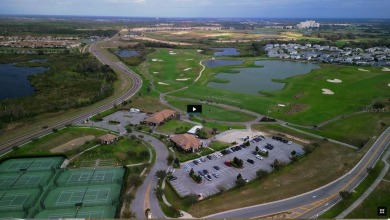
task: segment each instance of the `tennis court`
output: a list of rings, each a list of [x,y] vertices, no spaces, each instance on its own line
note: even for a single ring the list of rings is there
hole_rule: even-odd
[[[23,207],[27,207],[31,205],[36,202],[35,199],[37,199],[38,194],[39,190],[12,190],[10,191],[1,191],[0,194],[0,210],[6,211],[13,210],[23,210]]]
[[[22,173],[22,174],[18,172],[12,173],[0,173],[0,189],[15,187],[19,187],[23,186],[30,187],[41,185],[46,185],[47,182],[49,182],[52,174],[51,171],[44,171],[46,172],[42,172]]]
[[[118,200],[120,194],[120,190],[121,186],[118,184],[108,184],[106,185],[80,186],[76,187],[60,187],[50,191],[45,200],[44,203],[46,207],[60,208],[73,207],[77,203],[81,203],[85,206],[97,205],[111,205],[113,201]]]
[[[32,171],[49,170],[52,168],[58,168],[61,163],[63,162],[64,158],[58,157],[48,157],[46,158],[31,158],[15,159],[11,159],[4,162],[0,165],[0,172],[18,172],[21,170]]]
[[[55,219],[62,218],[113,218],[115,215],[116,208],[112,206],[98,206],[94,207],[83,207],[78,210],[75,208],[62,209],[48,210],[41,212],[34,217],[36,218],[57,218]]]
[[[74,170],[70,170],[63,172],[59,178],[58,178],[57,182],[60,186],[64,186],[77,184],[100,183],[116,183],[116,181],[122,181],[124,173],[124,169],[122,168],[115,168],[109,169],[100,168],[96,169],[92,169]]]
[[[84,190],[73,190],[63,191],[57,200],[56,205],[60,206],[66,204],[64,205],[72,204],[72,205],[79,202],[88,203],[105,202],[109,201],[108,200],[110,192],[110,188],[88,189]]]

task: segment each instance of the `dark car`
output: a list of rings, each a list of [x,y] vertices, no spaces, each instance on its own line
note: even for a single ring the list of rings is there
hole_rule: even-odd
[[[170,180],[171,181],[177,180],[177,177],[173,176]]]
[[[254,161],[252,159],[248,159],[247,162],[251,164],[254,164]]]
[[[43,129],[47,129],[49,127],[46,125],[41,128]]]
[[[209,155],[206,157],[210,160],[212,160],[212,157],[213,156]]]
[[[203,172],[205,174],[209,174],[208,170],[204,169]]]
[[[256,151],[252,151],[253,156],[254,155],[257,155],[258,153]]]
[[[212,167],[216,170],[220,170],[221,169],[217,166]]]
[[[195,160],[192,162],[196,165],[200,164]]]
[[[203,176],[204,175],[206,174],[204,172],[200,170],[199,172],[198,170],[199,175]]]
[[[266,145],[265,148],[271,150],[274,148],[272,145]]]

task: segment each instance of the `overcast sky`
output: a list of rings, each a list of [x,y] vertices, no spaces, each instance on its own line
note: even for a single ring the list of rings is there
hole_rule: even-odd
[[[126,16],[131,17],[135,16],[148,17],[256,17],[263,18],[267,17],[278,18],[390,18],[390,0],[0,0],[0,14],[48,15],[83,15],[106,16]]]

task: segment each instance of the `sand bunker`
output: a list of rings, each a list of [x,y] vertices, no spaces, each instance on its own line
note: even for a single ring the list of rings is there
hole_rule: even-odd
[[[178,81],[186,81],[190,79],[191,78],[184,78],[180,79],[175,79]]]
[[[390,71],[390,68],[384,67],[383,66],[382,71],[386,71],[386,72]]]
[[[186,59],[186,61],[192,61],[194,59]]]
[[[169,54],[171,55],[175,55],[178,54],[173,51],[169,51]]]
[[[369,70],[364,69],[360,68],[357,70],[365,72],[369,72]]]
[[[390,83],[388,83],[389,88],[390,87]]]
[[[162,82],[158,82],[159,85],[170,85],[170,84]]]
[[[70,141],[64,144],[54,148],[50,150],[50,152],[55,153],[63,153],[67,151],[72,150],[79,147],[83,145],[88,141],[95,139],[95,136],[91,135],[88,135],[88,136],[77,138]]]
[[[342,80],[338,79],[334,79],[330,80],[332,79],[327,79],[328,82],[335,83],[342,83]]]
[[[162,62],[164,60],[156,59],[152,59],[153,62]]]
[[[324,89],[323,87],[322,92],[322,94],[329,95],[334,95],[334,92],[329,89]]]
[[[184,71],[187,71],[193,69],[191,68],[188,68],[184,69]]]
[[[287,105],[282,104],[278,104],[279,107],[285,107]]]
[[[158,74],[160,72],[153,72],[154,74]]]
[[[203,50],[197,50],[197,52],[203,52]]]

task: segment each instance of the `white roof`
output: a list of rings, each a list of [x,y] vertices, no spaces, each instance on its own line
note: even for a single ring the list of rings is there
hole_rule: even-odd
[[[197,125],[193,127],[186,133],[193,134],[195,134],[198,129],[202,129],[204,127],[201,125]]]

